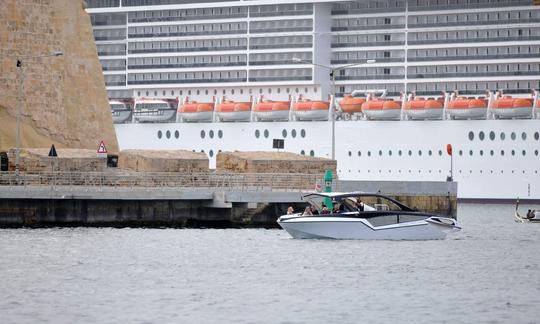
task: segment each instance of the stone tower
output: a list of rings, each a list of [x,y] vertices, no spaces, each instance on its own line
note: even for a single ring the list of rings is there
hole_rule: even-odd
[[[21,147],[33,148],[48,147],[53,143],[58,147],[96,149],[101,140],[105,141],[109,152],[119,151],[108,102],[104,79],[98,58],[89,16],[84,9],[84,0],[0,0],[0,151],[15,147],[16,137],[16,118],[19,105],[20,74],[17,67],[17,59],[21,58],[23,67],[23,92],[21,110]],[[63,56],[35,58],[56,51],[62,52]]]

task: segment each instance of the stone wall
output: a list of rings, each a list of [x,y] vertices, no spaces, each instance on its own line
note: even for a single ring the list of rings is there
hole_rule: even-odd
[[[98,58],[89,16],[83,8],[83,0],[1,0],[0,6],[0,91],[2,98],[0,105],[0,151],[15,147],[15,124],[19,101],[20,74],[16,65],[17,58],[22,58],[24,80],[23,84],[21,132],[21,147],[49,147],[52,143],[58,147],[83,148],[96,150],[100,141],[104,140],[110,152],[119,151],[108,102],[104,79]],[[35,58],[37,56],[49,54],[60,50],[63,56]]]
[[[106,168],[107,157],[98,157],[95,150],[83,149],[57,149],[57,157],[48,157],[49,149],[21,149],[20,154],[20,171],[25,172],[49,172],[53,171],[72,172],[91,172],[104,171]],[[8,153],[11,171],[15,169],[15,149],[10,149]]]
[[[209,164],[208,157],[203,152],[195,152],[184,150],[124,150],[119,153],[118,167],[122,169],[140,172],[181,172],[185,173],[202,172],[209,172]]]
[[[221,172],[250,173],[287,173],[310,174],[324,174],[326,169],[331,169],[334,175],[336,172],[336,161],[324,158],[307,156],[288,152],[219,152],[216,158],[216,171]]]

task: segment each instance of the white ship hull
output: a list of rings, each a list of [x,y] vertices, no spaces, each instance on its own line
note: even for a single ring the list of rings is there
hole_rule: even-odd
[[[540,128],[538,120],[443,120],[439,121],[336,121],[336,153],[338,177],[343,180],[367,180],[444,181],[450,173],[450,157],[446,153],[446,144],[452,144],[454,149],[453,168],[454,180],[458,182],[458,197],[473,199],[513,199],[517,196],[530,199],[540,199],[540,143],[539,136]],[[252,122],[218,123],[115,124],[120,149],[185,149],[207,152],[211,168],[215,168],[217,151],[249,151],[272,150],[273,138],[284,138],[286,151],[329,158],[331,154],[331,121],[313,121],[309,122],[283,122],[261,123]],[[164,136],[178,131],[179,136]]]

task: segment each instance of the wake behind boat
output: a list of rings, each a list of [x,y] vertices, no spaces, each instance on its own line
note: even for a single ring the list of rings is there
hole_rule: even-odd
[[[516,206],[514,216],[514,220],[515,222],[524,223],[540,223],[540,211],[534,210],[529,209],[526,215],[525,216],[521,216],[518,209],[519,209],[519,197],[516,202]]]
[[[348,193],[314,193],[303,196],[312,206],[307,208],[306,212],[280,216],[277,223],[295,239],[330,239],[401,240],[421,240],[444,239],[448,233],[461,230],[454,219],[416,211],[389,197],[375,193],[352,192]],[[323,199],[334,207],[331,212],[327,212],[327,208],[324,203],[318,201]],[[363,204],[362,200],[373,204]]]

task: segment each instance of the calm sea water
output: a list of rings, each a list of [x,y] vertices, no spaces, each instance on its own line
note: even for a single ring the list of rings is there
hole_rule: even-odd
[[[513,205],[459,205],[458,218],[464,230],[442,241],[396,242],[380,241],[292,240],[284,231],[257,229],[120,229],[98,228],[8,229],[0,231],[0,323],[353,323],[538,323],[540,319],[540,224],[517,224],[512,221]]]

